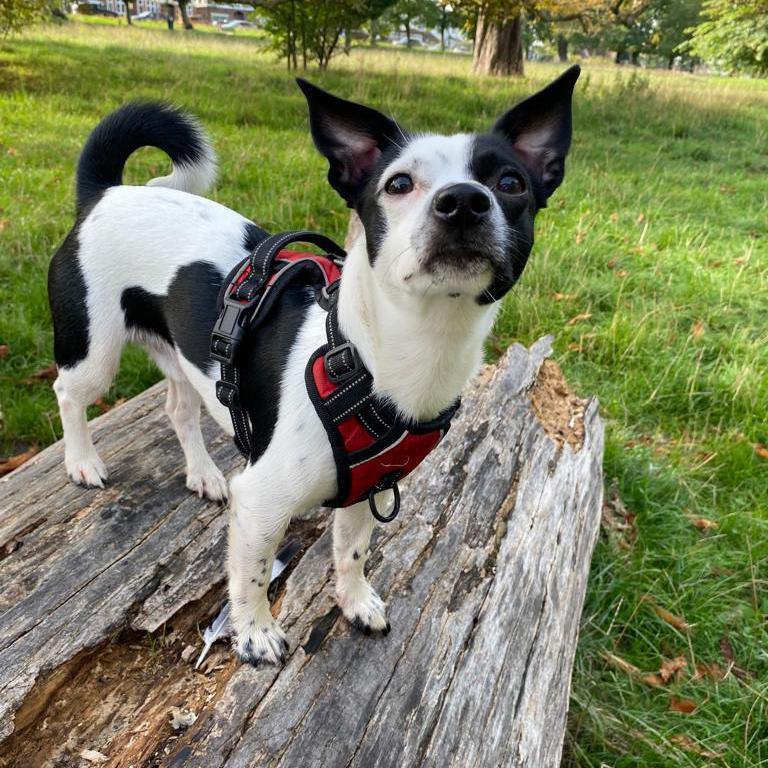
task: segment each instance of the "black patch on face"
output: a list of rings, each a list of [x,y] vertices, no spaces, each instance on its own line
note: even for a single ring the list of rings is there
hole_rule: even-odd
[[[355,203],[354,207],[360,218],[366,233],[367,250],[370,264],[374,265],[382,243],[387,233],[387,222],[378,191],[384,170],[400,155],[404,147],[390,146],[380,157]]]
[[[477,299],[481,304],[500,299],[519,279],[525,267],[533,245],[533,224],[537,208],[535,190],[532,179],[521,159],[510,142],[499,133],[477,135],[474,139],[471,156],[470,169],[472,177],[489,188],[499,204],[513,236],[506,242],[504,257],[501,263],[494,261],[494,278],[489,290]],[[506,195],[496,190],[496,184],[503,172],[517,172],[526,181],[526,193],[519,195]]]
[[[173,341],[166,321],[164,309],[165,298],[149,292],[139,287],[132,287],[124,290],[121,296],[121,304],[125,317],[126,328],[141,330],[159,336],[171,345]]]
[[[87,290],[79,260],[78,221],[69,233],[51,261],[48,274],[48,294],[54,329],[54,358],[59,367],[72,367],[87,356],[89,347],[89,319],[86,301],[87,297]]]

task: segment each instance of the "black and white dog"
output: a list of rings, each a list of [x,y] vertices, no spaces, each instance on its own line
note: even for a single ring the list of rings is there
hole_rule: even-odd
[[[338,297],[339,325],[373,376],[375,393],[391,402],[405,418],[428,421],[450,406],[481,364],[484,339],[492,327],[500,299],[522,274],[532,246],[534,217],[561,182],[572,133],[571,100],[579,69],[574,66],[543,90],[506,112],[487,134],[410,134],[381,112],[336,97],[301,80],[315,144],[329,162],[329,181],[363,224],[349,250]],[[201,401],[224,429],[232,433],[229,414],[214,395],[220,367],[209,358],[209,344],[222,280],[265,234],[240,214],[202,197],[215,176],[215,156],[196,122],[172,107],[133,103],[111,114],[91,133],[77,168],[77,221],[51,263],[48,281],[59,375],[54,385],[64,430],[66,471],[73,482],[102,487],[108,473],[89,436],[85,410],[111,385],[126,340],[142,343],[169,381],[166,409],[185,454],[187,487],[217,501],[227,497],[227,482],[206,451],[199,425]],[[266,592],[274,554],[292,516],[336,494],[335,465],[328,438],[306,391],[304,373],[309,355],[325,342],[325,314],[306,287],[289,288],[255,340],[243,350],[241,393],[264,454],[230,482],[229,583],[238,656],[251,663],[282,661],[288,643],[271,615]],[[365,578],[364,567],[374,521],[366,502],[335,511],[333,538],[338,601],[346,617],[368,630],[388,631],[385,605]],[[121,185],[123,167],[130,154],[142,146],[156,146],[171,156],[173,172],[142,187]]]

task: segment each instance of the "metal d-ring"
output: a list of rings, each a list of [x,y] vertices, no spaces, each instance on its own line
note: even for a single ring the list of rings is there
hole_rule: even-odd
[[[394,520],[397,516],[400,510],[400,495],[399,488],[396,482],[391,486],[383,488],[375,488],[371,489],[368,495],[368,500],[371,512],[375,519],[382,523],[388,523]],[[375,498],[376,493],[382,492],[391,488],[394,494],[394,499],[393,510],[389,516],[385,516],[380,513],[377,508]]]

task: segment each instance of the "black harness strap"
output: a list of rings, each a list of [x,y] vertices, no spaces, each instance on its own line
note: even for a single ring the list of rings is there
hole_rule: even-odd
[[[281,250],[293,243],[309,243],[322,249],[340,263],[345,257],[345,251],[328,237],[311,231],[291,231],[268,236],[255,247],[252,252],[228,277],[224,290],[220,312],[212,333],[210,355],[221,364],[221,375],[216,387],[217,399],[230,410],[234,433],[234,440],[238,450],[247,457],[251,457],[253,441],[250,420],[240,398],[240,374],[236,359],[240,344],[247,329],[261,320],[277,298],[281,287],[289,282],[289,272],[301,268],[296,264],[289,264],[279,272],[275,281],[270,283]]]

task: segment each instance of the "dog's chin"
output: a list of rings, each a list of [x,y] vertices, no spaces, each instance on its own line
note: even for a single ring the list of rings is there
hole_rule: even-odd
[[[403,277],[403,286],[407,291],[417,293],[423,296],[435,296],[440,295],[456,298],[463,296],[475,297],[490,286],[494,272],[493,262],[489,254],[479,251],[462,249],[454,251],[443,250],[430,254],[418,271]]]

